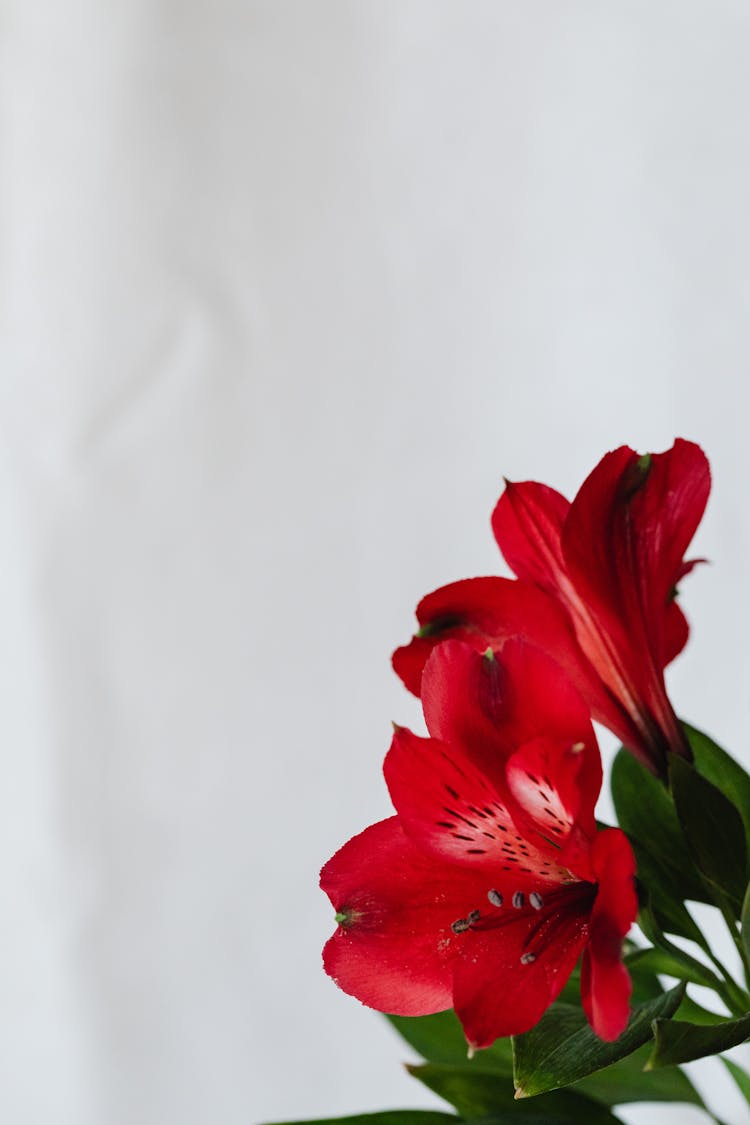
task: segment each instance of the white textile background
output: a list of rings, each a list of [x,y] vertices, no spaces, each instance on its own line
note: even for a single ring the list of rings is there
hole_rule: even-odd
[[[331,909],[315,887],[319,865],[350,835],[389,811],[379,770],[393,719],[418,724],[417,708],[389,671],[389,651],[410,634],[417,598],[447,580],[501,569],[487,521],[502,477],[545,479],[570,495],[605,450],[623,442],[659,451],[678,433],[702,442],[714,464],[715,492],[695,549],[713,560],[683,584],[694,639],[668,680],[678,710],[750,762],[748,355],[750,351],[750,7],[738,0],[535,1],[153,0],[7,3],[3,11],[0,232],[3,318],[0,393],[0,580],[3,774],[0,789],[0,1117],[13,1125],[234,1125],[438,1102],[400,1071],[408,1052],[378,1017],[337,991],[321,972],[318,951],[332,928]],[[694,1070],[731,1125],[750,1120],[715,1060]],[[621,1112],[628,1123],[705,1121],[698,1110],[639,1108]]]

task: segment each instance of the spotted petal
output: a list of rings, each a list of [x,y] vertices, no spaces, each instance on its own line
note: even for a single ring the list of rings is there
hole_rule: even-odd
[[[508,797],[502,778],[494,785],[458,747],[451,747],[436,740],[419,738],[405,728],[397,728],[383,769],[392,799],[407,834],[421,850],[436,857],[486,874],[482,892],[474,908],[486,905],[488,891],[494,887],[509,901],[515,891],[546,893],[546,888],[569,878],[569,871],[556,863],[554,850],[537,834],[536,842],[531,842],[523,836],[508,810]]]
[[[592,740],[588,746],[583,742],[561,744],[549,738],[538,738],[521,747],[508,761],[506,772],[511,808],[515,821],[526,838],[535,842],[546,841],[554,847],[562,849],[576,826],[588,838],[595,834],[594,810],[601,779],[598,763],[598,750]]]
[[[535,1025],[560,992],[574,968],[587,939],[591,888],[578,884],[542,908],[537,917],[525,914],[496,929],[478,929],[466,935],[465,955],[455,962],[453,991],[455,1008],[470,1044],[476,1047],[487,1047],[498,1037],[524,1033]]]

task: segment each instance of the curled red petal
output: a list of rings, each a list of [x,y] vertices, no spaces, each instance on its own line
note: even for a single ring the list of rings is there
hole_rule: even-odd
[[[499,547],[507,562],[517,576],[555,594],[566,580],[561,544],[562,531],[570,506],[566,498],[548,486],[537,482],[528,481],[519,483],[508,482],[493,513],[492,526]]]
[[[508,790],[512,799],[510,805],[515,820],[528,840],[545,840],[558,849],[565,845],[574,827],[578,826],[586,837],[593,837],[596,831],[594,809],[601,785],[602,774],[599,751],[592,731],[587,731],[581,741],[561,743],[542,737],[525,744],[509,759],[506,770]],[[585,845],[588,852],[588,840]]]
[[[665,665],[669,664],[685,648],[689,635],[689,628],[688,623],[681,609],[676,601],[672,600],[666,609],[664,624],[664,655]]]
[[[398,648],[392,653],[392,665],[394,670],[409,691],[419,698],[423,670],[436,642],[431,638],[425,638],[415,635],[409,643]]]
[[[394,669],[410,691],[419,696],[423,668],[433,648],[448,639],[465,641],[478,651],[499,647],[511,636],[523,637],[546,651],[559,653],[558,661],[566,664],[574,681],[587,678],[585,662],[566,614],[548,597],[533,585],[500,577],[484,577],[461,580],[435,590],[420,601],[416,613],[420,628],[410,643],[395,650],[392,660]]]
[[[458,747],[419,737],[404,728],[397,728],[384,765],[384,773],[392,799],[406,833],[420,849],[440,860],[458,864],[477,873],[484,871],[486,880],[474,909],[487,907],[487,892],[495,888],[511,897],[514,891],[542,891],[569,878],[569,871],[556,862],[556,848],[548,845],[539,832],[526,838],[511,814],[501,770],[495,783]],[[547,821],[544,828],[553,841],[562,835],[563,829]]]

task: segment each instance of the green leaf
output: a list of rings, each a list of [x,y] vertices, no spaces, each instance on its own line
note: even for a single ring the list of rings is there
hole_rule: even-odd
[[[638,918],[638,923],[645,936],[657,947],[670,955],[673,961],[683,967],[679,975],[680,979],[690,980],[709,971],[701,962],[671,942],[665,937],[661,920],[657,919],[650,896],[641,903]],[[695,929],[696,933],[694,939],[702,948],[705,944],[705,939],[685,910],[686,915]]]
[[[727,896],[739,915],[747,884],[747,847],[744,823],[736,807],[715,785],[703,777],[690,763],[672,754],[669,765],[670,785],[678,817],[691,854],[705,881],[717,891]]]
[[[726,1020],[712,1026],[700,1025],[690,1022],[657,1018],[654,1023],[654,1046],[647,1065],[649,1069],[689,1062],[706,1056],[718,1054],[746,1040],[750,1035],[750,1014],[737,1019]]]
[[[629,971],[634,978],[645,970],[649,970],[655,974],[662,974],[712,988],[719,982],[712,970],[688,954],[680,956],[659,948],[639,949],[625,957],[625,963]],[[678,955],[684,951],[678,950]]]
[[[714,1026],[723,1023],[728,1018],[726,1014],[720,1014],[709,1010],[699,1005],[686,994],[675,1014],[676,1019],[699,1025]]]
[[[415,1110],[394,1110],[334,1118],[316,1119],[291,1123],[285,1125],[445,1125],[449,1123],[456,1125],[459,1120],[455,1115],[439,1112]]]
[[[568,1005],[556,1004],[551,1007],[536,1027],[525,1034],[514,1038],[514,1078],[518,1097],[526,1097],[571,1084],[627,1056],[651,1038],[651,1022],[658,1017],[670,1017],[678,1007],[684,992],[685,984],[680,984],[663,995],[634,1008],[626,1029],[614,1043],[604,1042],[594,1034],[581,1010]]]
[[[612,1125],[617,1121],[606,1107],[581,1094],[568,1091],[559,1091],[536,1098],[533,1105],[522,1105],[515,1099],[512,1081],[495,1074],[478,1070],[469,1071],[465,1068],[436,1064],[427,1064],[406,1068],[430,1089],[451,1103],[463,1117],[490,1114],[495,1120],[516,1122],[520,1119],[542,1123],[551,1121],[591,1123],[589,1125]]]
[[[679,902],[688,899],[709,901],[705,888],[687,852],[683,832],[670,794],[662,782],[635,759],[625,748],[619,750],[614,760],[611,775],[611,789],[619,824],[629,837],[636,853],[639,877],[652,892],[658,892],[656,898]]]
[[[743,820],[746,835],[748,855],[750,852],[750,777],[741,765],[708,736],[687,724],[682,723],[694,756],[694,763],[698,772],[714,784],[737,808]]]
[[[734,1062],[726,1058],[722,1058],[722,1060],[748,1104],[750,1104],[750,1076],[744,1069]]]
[[[474,1059],[469,1059],[467,1043],[462,1027],[454,1011],[450,1010],[432,1015],[417,1017],[404,1017],[390,1015],[386,1017],[403,1038],[424,1058],[431,1062],[470,1067],[475,1070],[481,1062],[481,1068],[510,1077],[513,1072],[512,1047],[510,1038],[497,1040],[491,1047],[481,1050]]]
[[[576,1083],[573,1088],[608,1105],[614,1106],[635,1102],[680,1102],[704,1106],[703,1100],[687,1076],[678,1067],[644,1072],[652,1046],[648,1042],[632,1054]]]
[[[501,1039],[469,1059],[463,1030],[454,1012],[450,1011],[419,1017],[386,1016],[388,1020],[412,1048],[430,1062],[453,1065],[473,1075],[485,1071],[509,1079],[512,1074],[512,1047],[510,1039]],[[649,1050],[648,1045],[639,1051],[574,1084],[573,1089],[609,1106],[636,1101],[679,1101],[701,1104],[701,1099],[685,1075],[677,1069],[643,1073]],[[664,990],[655,974],[681,975],[670,956],[657,949],[635,949],[624,958],[633,982],[633,1002],[646,1001],[662,995]],[[577,971],[572,975],[568,994],[575,1005],[579,993],[579,975]],[[688,1010],[692,1019],[694,1009],[701,1011],[694,1005]]]

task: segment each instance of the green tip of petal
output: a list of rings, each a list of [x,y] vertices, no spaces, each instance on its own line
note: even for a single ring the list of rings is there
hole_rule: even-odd
[[[420,626],[415,635],[417,638],[422,639],[427,638],[434,634],[437,630],[437,627],[431,623],[427,623]]]
[[[337,911],[335,915],[335,920],[337,924],[344,925],[349,920],[350,916],[348,913],[340,912]]]
[[[487,660],[491,662],[495,662],[495,655],[491,647],[489,647],[483,652],[483,657]]]
[[[652,464],[652,454],[646,453],[629,464],[622,478],[620,500],[627,503],[644,487],[648,478]]]

